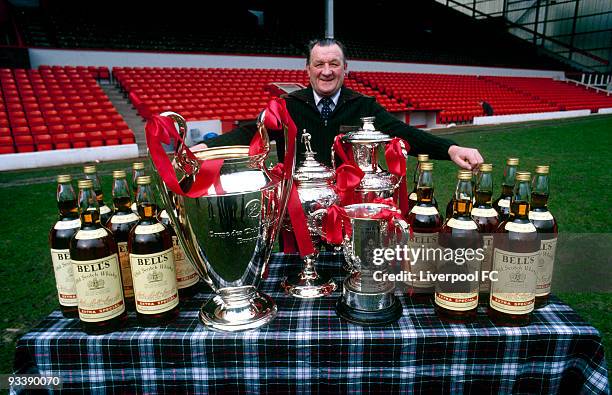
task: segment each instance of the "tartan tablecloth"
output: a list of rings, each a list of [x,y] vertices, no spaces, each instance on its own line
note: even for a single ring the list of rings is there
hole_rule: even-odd
[[[17,373],[36,373],[62,376],[64,390],[85,393],[330,393],[376,393],[523,394],[568,393],[602,394],[610,393],[601,335],[569,307],[553,297],[552,303],[536,312],[532,325],[516,328],[494,326],[486,316],[484,307],[479,307],[479,321],[466,325],[441,323],[430,305],[413,304],[401,295],[405,313],[398,323],[378,328],[356,326],[340,320],[333,311],[339,292],[330,297],[313,300],[301,300],[285,296],[280,289],[280,280],[290,270],[299,270],[300,261],[296,256],[277,254],[272,257],[270,275],[261,288],[278,303],[279,313],[273,322],[255,331],[236,333],[220,333],[205,329],[198,321],[198,309],[209,294],[202,294],[183,304],[180,317],[167,327],[149,328],[138,327],[133,312],[127,329],[102,336],[88,336],[80,330],[78,320],[64,319],[57,310],[18,341],[14,367]],[[339,257],[323,253],[318,266],[320,271],[333,274],[340,283],[343,275]]]

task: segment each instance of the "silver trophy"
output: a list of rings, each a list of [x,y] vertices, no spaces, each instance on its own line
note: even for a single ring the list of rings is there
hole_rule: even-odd
[[[313,152],[310,143],[311,135],[304,130],[302,140],[306,148],[303,161],[298,166],[294,174],[294,181],[296,185],[300,201],[306,217],[320,209],[329,207],[334,204],[338,203],[338,196],[333,187],[335,175],[334,171],[318,162],[315,158],[316,152]],[[315,269],[315,262],[323,243],[321,236],[309,226],[309,231],[311,239],[317,252],[304,258],[304,265],[302,270],[298,273],[290,275],[282,281],[281,285],[288,294],[300,298],[313,298],[330,295],[337,287],[332,278],[320,276]],[[285,223],[290,224],[286,219]]]
[[[194,153],[199,160],[223,159],[219,181],[207,194],[193,198],[174,194],[160,181],[160,192],[166,206],[175,210],[167,210],[186,255],[202,279],[212,288],[216,295],[204,303],[199,314],[201,322],[209,328],[225,331],[237,331],[257,328],[271,321],[277,315],[277,306],[271,298],[257,289],[267,266],[277,232],[287,204],[292,178],[278,180],[263,165],[269,151],[268,137],[263,124],[264,112],[258,118],[258,130],[264,142],[264,152],[249,157],[249,146],[232,146],[209,148]],[[183,152],[183,146],[178,144],[172,164],[185,191],[196,180],[199,163],[188,158]],[[170,117],[176,122],[180,134],[184,136],[187,130],[186,122],[179,114],[166,112],[160,115]]]
[[[395,282],[388,279],[387,275],[394,272],[399,263],[396,259],[386,260],[374,250],[395,249],[396,244],[403,245],[409,240],[409,226],[404,220],[398,217],[380,217],[385,211],[399,213],[398,209],[389,205],[374,203],[360,203],[344,207],[351,225],[352,233],[350,237],[345,237],[342,245],[346,262],[350,270],[349,276],[344,280],[342,295],[338,301],[336,308],[338,315],[348,321],[362,325],[381,325],[394,322],[402,316],[402,307],[398,298],[394,295],[395,287]],[[320,210],[313,215],[313,220],[320,232],[324,233],[320,225],[326,210]]]
[[[392,140],[392,137],[375,129],[374,125],[375,117],[365,117],[360,119],[363,123],[361,128],[347,133],[342,137],[342,141],[351,144],[354,160],[359,167],[365,174],[360,184],[355,190],[359,198],[358,202],[372,202],[378,198],[383,199],[392,198],[395,190],[399,185],[401,178],[382,169],[379,165],[379,151],[385,144]],[[332,163],[335,169],[335,154],[332,150]]]

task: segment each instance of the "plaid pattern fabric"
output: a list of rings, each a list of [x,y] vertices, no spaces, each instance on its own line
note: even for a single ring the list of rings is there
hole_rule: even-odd
[[[272,296],[278,305],[279,313],[274,321],[258,330],[239,333],[221,333],[208,330],[198,322],[199,307],[210,294],[202,294],[183,304],[180,317],[167,327],[151,328],[138,327],[133,312],[128,327],[122,331],[100,336],[88,336],[80,331],[78,320],[63,319],[57,310],[19,340],[16,348],[15,373],[34,373],[63,376],[65,390],[78,393],[249,393],[356,393],[540,394],[557,393],[607,394],[609,389],[603,346],[598,331],[586,323],[569,307],[553,297],[550,305],[535,312],[533,325],[516,328],[494,326],[480,307],[478,322],[467,325],[447,324],[437,319],[432,306],[412,304],[403,296],[404,315],[397,323],[383,327],[370,328],[353,325],[338,319],[334,310],[339,291],[332,297],[310,300],[301,300],[285,296],[280,289],[280,282],[285,273],[299,269],[301,263],[296,256],[278,254],[273,256],[269,278],[262,285],[262,290]],[[340,284],[343,276],[339,257],[323,253],[318,264],[319,271],[333,274]]]

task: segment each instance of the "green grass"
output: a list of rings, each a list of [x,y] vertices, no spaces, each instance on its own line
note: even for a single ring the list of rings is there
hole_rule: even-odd
[[[609,212],[612,159],[610,153],[612,134],[612,117],[601,116],[584,119],[500,127],[479,128],[475,131],[452,135],[453,139],[462,145],[478,147],[488,163],[494,163],[494,180],[498,192],[506,156],[515,156],[521,159],[519,169],[532,170],[539,164],[551,165],[551,195],[549,207],[558,220],[561,232],[610,233],[611,223]],[[0,247],[0,275],[5,285],[5,306],[0,328],[2,339],[0,347],[0,373],[11,372],[16,339],[57,307],[51,262],[47,242],[47,233],[56,219],[55,192],[55,176],[60,173],[81,175],[82,165],[37,170],[0,173]],[[602,333],[609,366],[611,362],[612,332],[610,314],[611,295],[607,294],[564,293],[559,295]],[[436,193],[440,206],[444,208],[454,188],[456,168],[451,162],[437,161],[434,170]],[[98,165],[108,204],[110,195],[111,171],[115,169],[129,170],[130,162],[124,161]],[[416,161],[412,157],[409,161],[410,173]]]

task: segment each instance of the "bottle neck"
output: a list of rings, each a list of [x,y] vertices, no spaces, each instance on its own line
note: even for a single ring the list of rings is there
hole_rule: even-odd
[[[426,171],[421,171],[419,177],[417,185],[417,200],[418,204],[427,204],[432,205],[433,203],[434,188],[432,172],[429,170],[424,170]]]
[[[57,189],[57,199],[59,215],[60,219],[75,219],[79,217],[77,197],[73,188],[70,183],[59,183]]]
[[[138,186],[136,182],[137,178],[145,175],[144,169],[140,169],[136,170],[132,170],[132,182],[131,186],[132,188],[133,200],[136,201],[136,197]]]
[[[141,222],[157,222],[158,207],[155,201],[150,184],[146,184],[144,185],[139,185],[137,189],[136,198],[138,213],[141,219]]]
[[[502,184],[502,190],[504,186],[508,186],[511,190],[514,185],[515,181],[515,177],[517,169],[517,166],[513,165],[507,165],[504,170],[504,176]]]
[[[531,196],[531,209],[547,209],[547,205],[549,196],[549,180],[548,175],[541,174],[537,174],[534,178],[532,183]]]
[[[79,210],[81,222],[81,228],[96,228],[101,226],[100,219],[100,215],[99,206],[96,197],[96,195],[92,188],[88,188],[80,191],[79,196]]]
[[[132,202],[131,197],[131,193],[128,186],[127,180],[124,178],[119,178],[114,180],[112,192],[113,198],[113,203],[116,213],[131,213],[131,206]]]
[[[417,161],[413,175],[413,191],[416,191],[417,189],[418,181],[420,173],[420,163],[422,162]]]
[[[464,217],[470,217],[472,208],[473,192],[472,182],[469,180],[459,180],[457,184],[454,196],[453,205],[453,218]]]
[[[474,188],[475,192],[475,206],[483,208],[490,208],[492,205],[492,194],[493,196],[492,187],[492,177],[490,172],[481,172],[479,174]]]
[[[528,215],[530,208],[530,187],[528,181],[517,181],[513,193],[511,203],[511,214],[510,212],[511,219],[523,219],[528,220]]]

